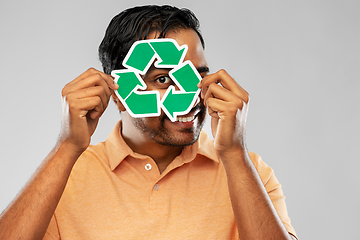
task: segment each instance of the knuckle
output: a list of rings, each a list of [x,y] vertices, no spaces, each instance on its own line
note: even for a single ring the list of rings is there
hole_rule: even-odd
[[[70,83],[67,83],[63,88],[61,92],[62,97],[64,97],[69,93],[69,89],[68,91]]]
[[[214,100],[213,98],[207,98],[206,100],[206,104],[207,106],[212,105],[212,104]]]
[[[102,86],[96,86],[96,94],[100,96],[105,96],[106,98],[106,92],[104,87]]]
[[[236,104],[229,104],[228,109],[229,112],[233,115],[235,115],[236,114],[238,110],[242,108],[243,103],[241,101],[241,106]]]
[[[64,96],[65,101],[69,103],[73,102],[73,94],[71,93],[69,93],[65,95]]]
[[[93,95],[93,91],[92,88],[85,88],[83,89],[78,91],[79,97],[91,97]]]
[[[218,72],[218,74],[223,75],[227,74],[227,71],[224,69],[220,69]]]
[[[66,95],[66,91],[64,87],[61,92],[62,97],[65,97]]]
[[[70,111],[75,111],[73,110],[77,109],[78,104],[77,104],[72,101],[68,101],[68,106]]]
[[[250,95],[246,92],[247,93],[245,101],[245,103],[249,103],[250,101]]]
[[[210,92],[219,91],[220,88],[221,90],[222,86],[219,85],[218,82],[214,82],[210,84],[209,83],[209,88]]]
[[[95,72],[93,75],[95,76],[95,82],[100,85],[104,80],[102,76],[99,72]]]
[[[216,88],[217,84],[213,82],[214,83],[210,83],[208,86],[208,90],[210,90],[210,91],[214,89],[215,86]]]
[[[90,67],[87,71],[92,72],[96,72],[96,69],[94,67]]]
[[[89,107],[93,105],[93,101],[95,100],[89,99],[84,100],[87,102],[85,102],[87,107]]]
[[[242,99],[238,98],[236,105],[233,106],[237,109],[242,109],[243,105],[244,105],[244,101]]]
[[[98,95],[95,99],[94,97],[94,101],[95,105],[102,105],[102,102],[100,97]]]

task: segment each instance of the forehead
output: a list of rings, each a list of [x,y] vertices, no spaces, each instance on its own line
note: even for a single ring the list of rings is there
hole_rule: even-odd
[[[175,40],[180,46],[185,44],[188,46],[188,50],[185,57],[184,61],[189,60],[193,63],[195,67],[200,67],[207,66],[207,63],[205,57],[203,48],[200,40],[196,32],[192,29],[177,29],[175,30],[169,30],[166,35],[166,38],[171,38]],[[149,34],[149,39],[152,39],[157,38],[157,33],[153,32]]]

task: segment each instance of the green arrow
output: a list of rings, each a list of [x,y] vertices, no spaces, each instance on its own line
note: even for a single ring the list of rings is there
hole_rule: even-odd
[[[174,90],[174,86],[169,86],[170,90],[163,96],[162,103],[164,111],[172,121],[176,121],[176,117],[177,115],[186,114],[191,108],[193,103],[196,98],[197,93],[196,92],[186,93]]]
[[[181,63],[186,53],[187,47],[181,47],[183,48],[177,47],[177,43],[169,39],[160,39],[157,41],[150,42],[151,45],[161,59],[161,61],[156,61],[157,67],[170,67],[175,66]]]
[[[200,81],[201,80],[201,76],[199,74],[196,69],[190,61],[185,61],[183,65],[181,65],[178,69],[174,69],[169,72],[170,77],[176,82],[180,89],[186,92],[196,92],[198,89],[197,85]]]
[[[117,91],[121,98],[126,99],[133,90],[139,88],[138,86],[139,84],[140,88],[144,89],[147,87],[146,86],[141,79],[140,81],[138,74],[137,76],[134,72],[124,71],[121,70],[117,72],[113,70],[112,75],[113,76],[118,79],[117,80],[117,84],[120,86]]]
[[[159,115],[160,111],[158,104],[159,95],[155,93],[148,91],[146,92],[132,92],[125,101],[127,105],[127,106],[132,113],[132,117],[133,116],[139,117],[143,115],[150,116],[155,116]]]
[[[123,65],[127,67],[133,68],[143,73],[143,75],[148,68],[149,68],[153,61],[152,61],[155,55],[154,51],[148,42],[149,41],[139,41],[134,43],[131,48],[125,58],[124,57]]]

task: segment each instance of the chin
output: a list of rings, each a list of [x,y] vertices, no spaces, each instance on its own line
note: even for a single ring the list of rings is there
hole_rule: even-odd
[[[201,130],[204,124],[204,121],[199,121],[199,119],[195,119],[197,120],[194,123],[193,127],[187,128],[180,128],[177,130],[173,130],[173,129],[170,131],[164,127],[161,132],[162,134],[157,135],[154,139],[154,140],[160,144],[168,146],[184,147],[187,146],[194,144],[198,139],[200,135]]]
[[[184,137],[185,133],[180,133],[182,134],[175,134],[170,137],[169,136],[165,139],[158,140],[154,139],[157,142],[162,145],[169,146],[179,147],[183,147],[188,146],[193,144],[198,140],[199,134],[193,134],[195,133],[190,134],[186,134],[187,136],[185,136]],[[182,136],[178,136],[181,135],[183,135]]]
[[[197,113],[195,118],[189,122],[171,122],[164,114],[158,118],[146,119],[148,118],[132,118],[135,128],[142,133],[142,135],[149,139],[149,140],[165,146],[184,147],[194,144],[198,139],[202,128],[205,122],[205,118],[206,110],[202,110]]]

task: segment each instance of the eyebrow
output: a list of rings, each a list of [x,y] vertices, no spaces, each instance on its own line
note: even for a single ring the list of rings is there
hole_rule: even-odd
[[[158,70],[167,70],[165,68],[161,69],[163,68],[157,68],[153,65],[155,64],[152,64],[145,74],[144,76],[146,77],[147,76],[153,72],[153,71]]]
[[[157,70],[166,70],[170,71],[172,69],[162,68],[156,68],[153,64],[148,70],[146,74],[145,75],[145,76],[149,75],[152,71]],[[204,66],[200,67],[199,66],[196,70],[201,74],[202,73],[208,73],[210,71],[209,68],[210,67]]]

